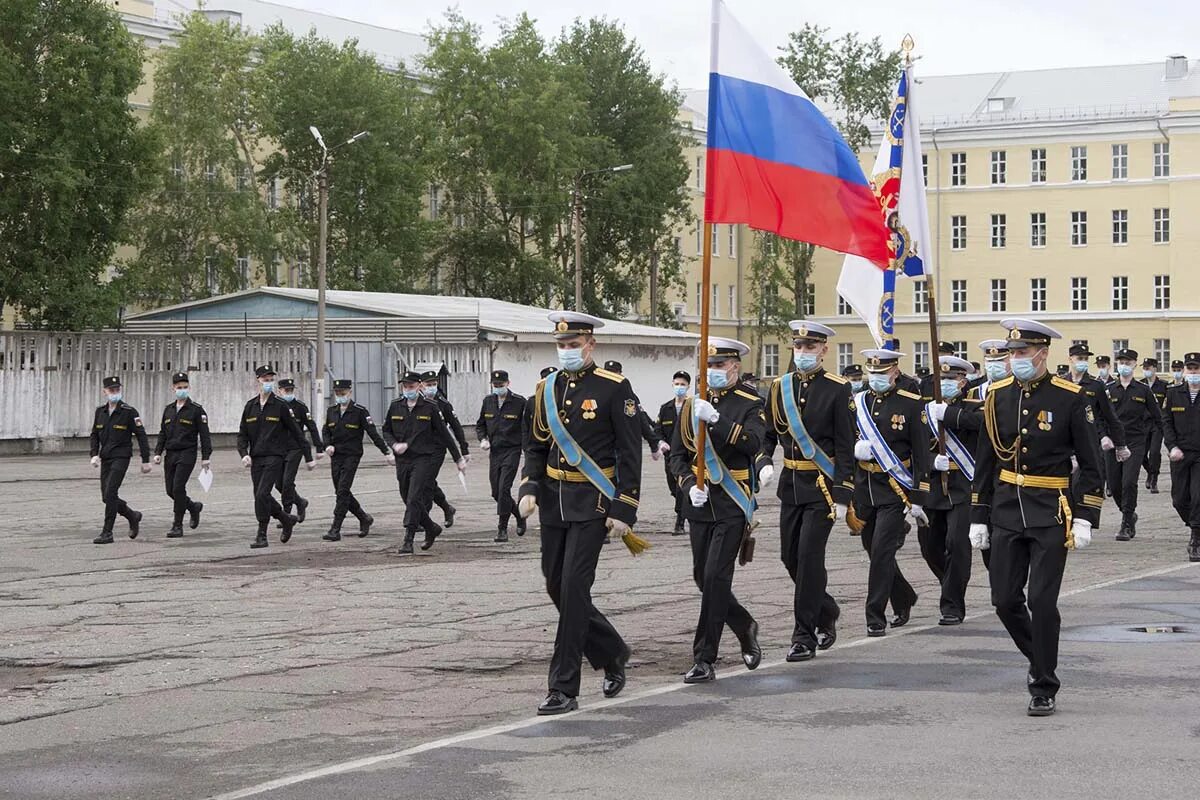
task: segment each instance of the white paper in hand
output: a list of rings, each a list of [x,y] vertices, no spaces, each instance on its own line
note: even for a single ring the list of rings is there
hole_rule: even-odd
[[[198,475],[198,480],[204,492],[209,492],[213,482],[213,473],[211,469],[201,469]]]

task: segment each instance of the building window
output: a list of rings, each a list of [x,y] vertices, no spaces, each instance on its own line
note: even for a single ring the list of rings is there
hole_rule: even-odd
[[[801,306],[803,315],[807,317],[815,316],[815,284],[808,282],[805,286],[805,292],[802,298]]]
[[[1087,277],[1071,277],[1071,306],[1073,311],[1086,311],[1088,307],[1087,284]]]
[[[1124,180],[1128,178],[1128,144],[1112,144],[1112,180]]]
[[[1003,249],[1006,245],[1006,214],[991,214],[991,247],[997,249]]]
[[[991,279],[991,310],[994,312],[1002,312],[1007,311],[1007,280],[1003,279]]]
[[[967,357],[967,342],[964,340],[956,340],[952,342],[955,351],[954,355],[965,360]]]
[[[711,301],[710,316],[714,318],[719,317],[719,285],[713,284],[711,287]]]
[[[951,186],[965,186],[967,181],[967,175],[966,171],[967,161],[967,154],[964,152],[955,152],[951,154]]]
[[[922,164],[923,182],[928,186],[928,154],[924,153],[922,155]]]
[[[1041,183],[1046,182],[1047,176],[1047,160],[1045,148],[1033,148],[1031,151],[1031,157],[1030,168],[1031,166],[1030,179],[1030,183]]]
[[[719,242],[719,225],[713,224],[711,227],[711,248],[713,257],[719,257],[720,253]]]
[[[1128,211],[1125,209],[1112,210],[1112,243],[1115,245],[1124,245],[1128,243]]]
[[[1170,339],[1161,338],[1159,339],[1154,339],[1154,356],[1164,370],[1169,369],[1171,358],[1170,349]]]
[[[1125,350],[1129,348],[1129,339],[1112,339],[1112,353],[1115,358],[1116,353],[1122,350]]]
[[[702,224],[698,224],[695,233],[696,253],[698,256],[702,255],[703,249]]]
[[[736,285],[728,285],[728,311],[730,318],[735,319],[739,316],[737,306],[737,302]]]
[[[966,215],[955,215],[951,217],[951,250],[964,250],[966,246],[967,229],[966,228]]]
[[[244,164],[239,166],[236,183],[236,187],[238,191],[244,191],[250,186],[250,170],[248,166]]]
[[[840,372],[853,363],[854,355],[853,344],[848,342],[840,342],[838,345],[838,370]]]
[[[849,315],[853,313],[853,310],[849,303],[846,302],[845,299],[838,295],[837,304],[837,314],[841,316]]]
[[[436,221],[439,217],[440,213],[440,186],[436,184],[431,184],[429,188],[428,208],[430,220]]]
[[[736,256],[737,236],[737,230],[736,225],[730,224],[728,227],[728,254],[731,258]]]
[[[764,344],[762,356],[762,371],[765,376],[775,376],[779,375],[779,344]]]
[[[1171,307],[1170,284],[1170,275],[1154,275],[1154,308],[1157,310],[1167,310]]]
[[[1087,146],[1073,146],[1071,149],[1071,180],[1075,182],[1087,181]]]
[[[1071,242],[1072,246],[1085,246],[1087,243],[1087,211],[1073,211],[1071,214]]]
[[[1031,225],[1030,234],[1030,243],[1032,247],[1038,248],[1046,246],[1047,236],[1046,212],[1032,212],[1030,216]]]
[[[966,311],[967,299],[967,282],[964,278],[951,281],[951,311],[955,313],[962,313]]]
[[[928,290],[927,279],[913,281],[913,312],[916,314],[927,314],[929,309]]]
[[[696,283],[695,300],[695,312],[698,317],[702,315],[703,284],[699,282]]]
[[[269,209],[274,210],[278,208],[278,179],[273,177],[268,181],[267,188],[267,205]]]
[[[1170,243],[1170,216],[1169,209],[1165,208],[1156,208],[1153,210],[1154,230],[1154,244]]]
[[[290,285],[294,288],[302,286],[306,279],[305,277],[308,272],[308,254],[300,253],[294,263],[293,272]]]
[[[1117,311],[1121,311],[1128,310],[1128,276],[1114,276],[1112,279],[1112,310]]]
[[[695,188],[702,191],[704,187],[704,155],[698,155],[695,160],[696,164],[695,173]]]
[[[171,164],[171,173],[173,178],[177,180],[183,180],[184,176],[184,169],[181,157],[177,154],[174,153]]]
[[[1156,142],[1153,146],[1153,176],[1156,178],[1165,178],[1170,176],[1170,144],[1166,142]]]
[[[206,284],[209,295],[214,295],[218,293],[219,287],[216,259],[214,255],[210,254],[205,256],[204,262],[205,264],[205,276]]]
[[[677,254],[682,254],[682,236],[675,236],[673,241],[674,245],[674,249]],[[455,217],[455,227],[461,228],[465,226],[465,217],[461,214],[457,214]]]
[[[1006,151],[994,151],[991,151],[991,183],[994,185],[1001,185],[1006,183]]]
[[[929,366],[930,360],[930,349],[929,342],[925,341],[917,341],[913,343],[913,358],[914,368],[918,370]]]
[[[239,276],[240,284],[240,289],[248,289],[250,276],[249,269],[250,260],[247,254],[239,254],[236,259],[236,264]]]
[[[1046,278],[1033,278],[1030,282],[1030,311],[1046,311],[1047,295]]]

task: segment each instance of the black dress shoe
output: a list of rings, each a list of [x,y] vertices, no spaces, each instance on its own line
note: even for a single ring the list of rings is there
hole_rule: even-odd
[[[1133,539],[1136,535],[1136,524],[1138,520],[1138,516],[1136,512],[1132,512],[1128,524],[1128,533],[1129,539]]]
[[[285,514],[282,523],[282,531],[280,537],[280,543],[287,543],[291,538],[294,528],[298,521],[296,516]]]
[[[1193,529],[1191,535],[1188,547],[1188,552],[1189,562],[1200,562],[1200,529]]]
[[[539,716],[563,714],[578,709],[578,704],[576,698],[567,696],[558,690],[551,690],[544,701],[539,706],[537,712]]]
[[[179,538],[183,537],[183,530],[181,525],[175,524],[177,525],[173,525],[166,536],[166,538]]]
[[[100,535],[93,540],[93,544],[112,544],[114,541],[112,531],[103,531]]]
[[[359,538],[366,537],[369,533],[374,521],[373,516],[364,512],[363,518],[359,520]]]
[[[1056,707],[1054,698],[1048,697],[1034,696],[1030,701],[1027,711],[1028,716],[1042,717],[1051,715],[1055,713]]]
[[[882,625],[868,625],[867,630],[867,636],[874,638],[886,636],[886,626]]]
[[[507,525],[502,523],[498,526],[497,533],[494,539],[494,542],[501,543],[508,542],[509,539],[507,529]]]
[[[753,621],[747,633],[746,639],[740,642],[742,659],[744,664],[748,670],[754,670],[761,664],[762,658],[762,649],[758,639],[759,631],[759,626],[757,621]]]
[[[136,539],[139,533],[140,527],[140,523],[144,517],[141,511],[131,511],[128,518],[129,528],[129,539]]]
[[[685,521],[683,515],[677,515],[672,535],[683,535],[686,533],[685,526]]]
[[[518,537],[524,536],[527,530],[527,520],[518,514],[516,517],[516,533]]]
[[[901,627],[909,622],[911,614],[911,607],[898,611],[897,611],[891,622],[891,626],[895,628]]]
[[[963,618],[956,615],[948,614],[943,614],[939,619],[938,625],[943,626],[954,626],[962,624]]]
[[[626,684],[626,666],[631,654],[627,648],[612,664],[605,668],[605,675],[602,684],[602,691],[605,698],[614,698],[622,691]]]
[[[191,529],[195,529],[199,526],[200,520],[200,515],[203,509],[203,503],[194,501],[189,511],[190,517],[189,525]]]
[[[836,623],[829,623],[827,627],[822,629],[817,629],[816,636],[818,650],[828,650],[833,646],[837,639]]]
[[[445,521],[444,527],[449,528],[453,526],[456,512],[456,508],[448,503],[444,509]]]
[[[265,548],[269,545],[265,531],[260,531],[256,536],[254,542],[250,545],[251,549]]]
[[[714,681],[716,677],[715,669],[711,663],[702,662],[696,662],[689,672],[684,675],[684,684],[695,684]]]
[[[815,657],[816,652],[813,648],[803,644],[793,644],[786,656],[786,661],[792,663],[801,662],[811,660]]]
[[[296,502],[296,515],[298,523],[303,523],[306,518],[306,510],[310,502],[305,499],[301,498]]]
[[[341,536],[340,529],[333,527],[331,527],[329,531],[321,537],[326,541],[332,542],[341,541]]]
[[[425,538],[421,546],[422,551],[428,551],[433,545],[437,537],[439,536],[443,529],[434,523],[433,528],[425,532]],[[453,514],[452,512],[448,515],[452,518]]]
[[[403,541],[398,551],[399,554],[411,554],[414,552],[413,547],[413,543],[415,534],[411,532],[407,532]]]
[[[1115,536],[1115,541],[1129,541],[1131,537],[1129,534],[1128,523],[1124,518],[1117,533]]]
[[[1149,483],[1149,490],[1151,494],[1159,494],[1158,483],[1158,476],[1153,476]]]

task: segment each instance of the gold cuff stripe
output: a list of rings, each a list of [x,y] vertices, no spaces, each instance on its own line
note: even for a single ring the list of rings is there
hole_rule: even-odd
[[[630,505],[635,508],[639,507],[639,501],[625,494],[620,494],[617,499],[620,501]]]

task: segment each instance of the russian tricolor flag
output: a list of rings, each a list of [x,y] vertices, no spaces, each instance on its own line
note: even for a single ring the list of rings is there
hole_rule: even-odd
[[[776,62],[760,49],[720,0],[714,0],[708,118],[705,220],[711,223],[742,223],[789,238],[856,255],[886,267],[892,257],[890,239],[879,205],[855,155],[836,129]]]

